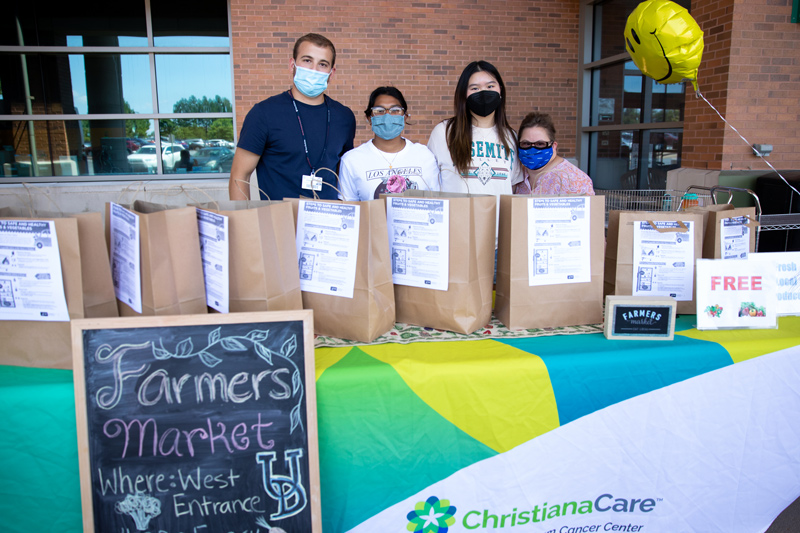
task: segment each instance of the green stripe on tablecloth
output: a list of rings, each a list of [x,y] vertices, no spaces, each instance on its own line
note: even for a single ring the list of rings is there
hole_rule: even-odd
[[[3,366],[0,375],[0,415],[3,425],[3,443],[13,443],[13,449],[0,449],[0,529],[4,533],[24,533],[46,531],[65,533],[77,533],[82,530],[75,410],[72,371],[64,370]]]
[[[353,348],[346,356],[325,371],[317,382],[317,405],[320,424],[320,454],[323,516],[324,531],[345,531],[380,511],[464,467],[496,454],[492,450],[469,436],[439,415],[412,392],[391,366],[373,359],[358,348]]]

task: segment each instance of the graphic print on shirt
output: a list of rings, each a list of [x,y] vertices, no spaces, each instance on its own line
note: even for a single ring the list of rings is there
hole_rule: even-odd
[[[376,187],[374,194],[374,199],[379,199],[381,194],[400,193],[408,189],[419,189],[418,181],[424,182],[422,175],[422,167],[416,166],[401,166],[401,167],[377,169],[366,171],[366,181],[381,180],[381,184]]]
[[[473,164],[469,167],[465,178],[477,178],[485,186],[491,179],[501,180],[506,180],[513,169],[513,150],[507,150],[502,144],[479,140],[472,142],[472,148],[471,155]]]

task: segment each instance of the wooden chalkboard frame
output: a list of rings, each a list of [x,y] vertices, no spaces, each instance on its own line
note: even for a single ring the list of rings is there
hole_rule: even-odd
[[[112,334],[135,328],[177,328],[181,330],[197,326],[207,329],[210,334],[219,336],[219,328],[243,326],[249,327],[263,325],[262,331],[268,329],[271,323],[282,323],[302,332],[302,340],[296,338],[297,345],[293,353],[303,355],[302,367],[297,361],[298,371],[304,373],[305,417],[305,428],[308,457],[307,505],[310,512],[311,533],[322,533],[318,437],[316,405],[313,322],[313,310],[291,311],[150,317],[107,318],[74,320],[71,326],[74,369],[74,381],[83,525],[85,533],[109,530],[95,523],[93,494],[94,486],[90,448],[90,427],[92,423],[88,418],[87,403],[87,389],[84,347],[84,334],[88,333],[87,339],[97,330],[113,330]],[[255,341],[246,355],[255,355],[264,358],[261,347]],[[261,523],[262,531],[282,531],[280,522],[267,525]],[[183,356],[178,348],[171,357],[176,359]],[[272,462],[269,462],[269,477],[272,484]],[[152,343],[153,353],[160,349]],[[136,531],[137,527],[129,527],[131,533]],[[144,447],[140,444],[139,450],[140,456]],[[265,496],[264,502],[274,502]],[[264,362],[254,359],[259,365]],[[266,466],[261,466],[264,471],[266,476]],[[263,462],[259,455],[257,462]],[[200,476],[199,466],[196,476]]]

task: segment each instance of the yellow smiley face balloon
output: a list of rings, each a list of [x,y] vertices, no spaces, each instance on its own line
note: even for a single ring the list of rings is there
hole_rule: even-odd
[[[697,72],[701,61],[704,44],[702,31],[698,25],[685,8],[669,0],[646,0],[638,5],[628,18],[625,30],[626,48],[638,68],[646,75],[663,84],[676,83],[686,79],[691,80],[696,91]]]

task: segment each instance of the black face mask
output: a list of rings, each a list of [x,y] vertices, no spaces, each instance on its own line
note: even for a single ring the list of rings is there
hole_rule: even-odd
[[[486,117],[496,110],[500,106],[501,100],[501,95],[497,92],[488,90],[484,90],[471,94],[467,99],[467,108],[473,113],[481,117]]]

